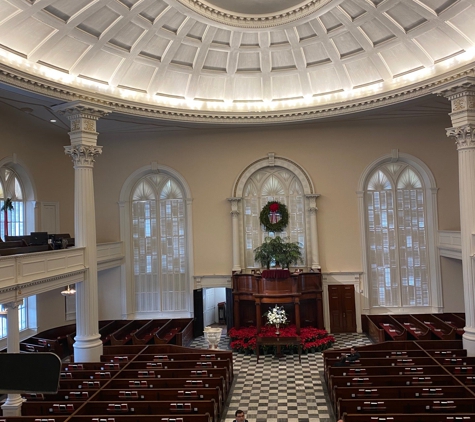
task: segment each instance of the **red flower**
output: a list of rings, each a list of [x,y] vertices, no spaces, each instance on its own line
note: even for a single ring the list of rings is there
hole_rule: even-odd
[[[330,347],[335,341],[334,337],[328,334],[326,330],[323,330],[312,327],[302,327],[300,337],[303,351],[321,351]],[[257,344],[256,340],[257,336],[257,327],[243,327],[239,329],[234,328],[230,329],[228,334],[231,339],[230,345],[233,350],[244,353],[252,353],[256,350]],[[297,337],[295,324],[280,328],[280,337]],[[263,326],[259,335],[261,337],[276,337],[276,329],[272,326]],[[270,352],[272,348],[268,348],[267,352]]]

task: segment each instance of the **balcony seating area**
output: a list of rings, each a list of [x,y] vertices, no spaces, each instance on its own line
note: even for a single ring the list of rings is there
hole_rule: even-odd
[[[0,417],[0,422],[95,422],[219,422],[233,379],[232,351],[202,350],[169,344],[152,344],[146,345],[117,345],[105,346],[100,362],[83,362],[63,363],[60,375],[59,388],[56,394],[23,394],[22,417]]]
[[[444,340],[388,341],[358,348],[360,359],[346,366],[335,366],[342,351],[349,353],[349,349],[324,351],[324,374],[336,418],[349,422],[366,422],[389,421],[397,422],[430,421],[475,421],[475,357],[467,357],[461,340]],[[429,329],[430,335],[439,336]],[[423,318],[429,323],[429,319],[425,314]]]

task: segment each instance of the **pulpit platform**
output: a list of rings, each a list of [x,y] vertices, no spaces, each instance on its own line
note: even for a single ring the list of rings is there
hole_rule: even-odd
[[[289,318],[289,323],[296,325],[298,333],[301,326],[324,329],[323,312],[323,301],[322,278],[321,272],[303,272],[292,274],[287,270],[264,270],[261,275],[255,274],[233,274],[233,280],[234,328],[256,326],[259,332],[262,325],[266,323],[266,319],[264,315],[268,309],[276,305],[283,306]]]

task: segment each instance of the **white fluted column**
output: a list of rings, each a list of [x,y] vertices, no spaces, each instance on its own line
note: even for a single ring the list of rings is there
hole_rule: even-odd
[[[56,107],[55,110],[66,115],[70,121],[71,129],[70,134],[71,146],[65,146],[65,153],[71,157],[74,164],[75,180],[75,244],[79,247],[85,247],[85,261],[87,269],[83,283],[76,283],[76,334],[74,346],[74,361],[79,362],[99,362],[103,349],[102,342],[100,338],[98,324],[98,293],[97,270],[97,247],[95,213],[93,174],[93,167],[96,156],[102,153],[102,147],[97,146],[96,122],[99,118],[108,114],[110,110],[79,102],[73,102]]]
[[[239,218],[240,214],[239,209],[239,205],[242,198],[232,197],[234,198],[228,198],[228,200],[231,204],[232,230],[232,237],[233,241],[232,245],[233,261],[233,265],[232,272],[241,272],[240,255],[240,243],[239,222]]]
[[[23,300],[15,302],[12,302],[2,305],[7,311],[7,330],[8,334],[7,339],[7,353],[20,353],[19,320],[19,315],[18,308],[23,302]],[[6,401],[1,407],[3,416],[21,416],[21,407],[23,400],[20,394],[8,394]]]
[[[314,270],[321,269],[321,266],[319,260],[318,237],[317,220],[317,213],[318,209],[316,206],[316,200],[321,195],[317,194],[310,194],[305,196],[309,203],[309,208],[308,208],[310,224],[310,260],[311,258],[310,267]]]
[[[463,344],[469,356],[475,356],[475,241],[475,116],[475,78],[465,78],[457,85],[442,93],[451,101],[452,109],[451,116],[453,127],[447,129],[447,135],[455,140],[458,152],[459,166],[459,183],[462,261],[466,326],[464,327]]]

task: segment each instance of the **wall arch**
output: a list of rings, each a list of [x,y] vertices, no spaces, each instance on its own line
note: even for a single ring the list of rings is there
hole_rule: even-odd
[[[131,195],[134,188],[139,180],[148,175],[155,173],[163,173],[173,178],[180,186],[183,190],[185,207],[186,207],[186,229],[187,235],[186,239],[187,253],[187,257],[186,261],[188,273],[187,285],[188,297],[188,310],[180,314],[175,313],[171,315],[160,314],[161,317],[172,317],[176,318],[185,317],[189,317],[193,315],[192,302],[192,294],[194,283],[193,241],[192,220],[192,202],[191,191],[188,184],[182,175],[171,167],[152,162],[150,165],[144,166],[134,171],[126,180],[121,189],[119,197],[120,236],[125,246],[125,258],[124,269],[122,273],[121,286],[123,302],[122,307],[122,316],[125,318],[133,318],[136,312],[135,305],[133,266],[133,256],[131,246]]]
[[[430,281],[430,292],[431,304],[429,308],[426,308],[428,312],[438,313],[443,311],[441,280],[440,275],[440,259],[436,247],[438,243],[437,193],[437,188],[435,179],[430,169],[426,164],[416,157],[405,153],[401,153],[397,150],[392,150],[392,152],[376,159],[367,166],[362,173],[358,182],[357,193],[360,223],[361,241],[363,275],[362,274],[363,294],[363,302],[362,306],[363,312],[368,314],[375,313],[386,313],[390,312],[395,313],[399,312],[406,313],[417,312],[417,308],[411,309],[407,307],[396,308],[371,308],[369,295],[370,289],[368,273],[369,260],[367,252],[367,245],[368,241],[367,234],[365,191],[369,178],[376,169],[384,164],[395,163],[404,163],[414,168],[423,181],[426,201],[427,235]]]

